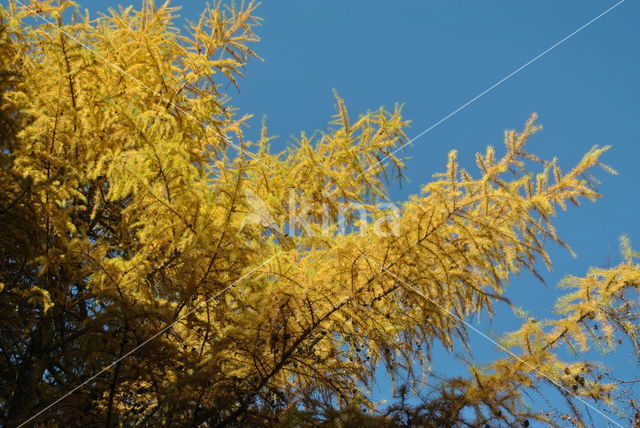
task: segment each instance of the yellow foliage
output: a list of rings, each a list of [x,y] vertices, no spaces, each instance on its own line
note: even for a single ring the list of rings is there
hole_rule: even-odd
[[[246,141],[242,131],[249,116],[239,116],[222,90],[226,83],[237,85],[243,67],[254,54],[248,45],[256,41],[254,5],[207,8],[184,35],[172,24],[177,8],[146,1],[140,10],[125,7],[94,18],[76,11],[70,23],[61,18],[74,4],[50,1],[0,6],[2,69],[14,77],[2,82],[2,119],[15,121],[15,130],[3,124],[0,178],[3,241],[0,298],[3,313],[2,348],[9,356],[2,369],[11,380],[0,387],[0,401],[11,423],[24,421],[94,374],[95,378],[38,417],[58,425],[134,425],[232,424],[241,417],[260,425],[324,398],[347,409],[356,402],[374,408],[366,392],[379,367],[385,367],[396,381],[405,374],[415,381],[429,367],[432,347],[438,342],[450,349],[469,332],[463,320],[495,309],[513,275],[525,269],[535,272],[537,261],[551,265],[545,244],[562,243],[551,223],[558,207],[599,196],[586,176],[608,147],[591,149],[573,169],[562,174],[555,161],[540,160],[524,147],[538,128],[532,115],[521,132],[506,131],[504,154],[490,146],[476,157],[477,176],[458,165],[457,152],[451,150],[444,170],[399,208],[400,215],[380,228],[398,233],[372,233],[372,225],[346,206],[365,208],[374,219],[389,215],[376,201],[386,198],[388,178],[403,179],[403,159],[393,153],[407,141],[400,107],[369,112],[353,120],[340,96],[330,129],[310,137],[302,133],[285,152],[273,153],[265,126],[259,142]],[[565,386],[572,382],[563,371],[597,372],[590,366],[567,366],[552,352],[562,342],[584,351],[590,343],[587,322],[599,322],[603,342],[612,347],[620,324],[635,336],[635,324],[611,316],[626,288],[637,285],[640,277],[629,245],[623,244],[625,263],[616,269],[591,271],[586,279],[569,278],[566,283],[575,288],[558,303],[560,318],[547,324],[527,322],[504,340],[508,347],[520,349],[519,360],[501,359],[487,369],[473,369],[472,378],[445,381],[432,405],[456,409],[443,424],[459,422],[464,406],[481,408],[479,416],[498,409],[550,423],[545,413],[524,411],[517,391],[535,386],[541,374]],[[578,394],[606,403],[612,387],[585,379]],[[260,200],[260,221],[245,221]]]

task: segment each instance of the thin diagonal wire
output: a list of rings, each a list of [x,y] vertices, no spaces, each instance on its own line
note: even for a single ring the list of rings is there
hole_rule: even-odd
[[[594,18],[517,69],[428,128],[406,143],[401,146],[367,169],[360,176],[386,160],[392,155],[427,133],[518,73],[528,66],[596,21],[626,1],[622,0]],[[197,310],[203,305],[218,297],[246,277],[278,255],[276,254],[248,273],[212,297],[196,307],[155,334],[150,338],[115,361],[33,416],[18,426],[21,427],[73,393],[101,374],[110,369],[116,364],[135,352],[180,321]],[[579,400],[616,425],[621,426],[599,410],[565,388],[555,382],[526,362],[473,326],[453,313],[446,311],[449,315],[458,319],[473,330],[531,368],[554,384]],[[58,31],[64,34],[120,72],[155,94],[166,100],[162,95],[121,68],[97,53],[90,47],[62,29],[57,27]],[[385,272],[411,288],[425,299],[430,301],[444,310],[442,306],[425,296],[421,292],[400,279],[381,265],[379,265]],[[230,142],[225,141],[231,146],[263,164],[269,169],[274,170],[259,160],[252,154]],[[24,4],[20,0],[16,0],[20,5],[33,12],[44,21],[50,24],[55,24]],[[195,118],[191,113],[167,99],[171,105]]]
[[[117,364],[168,330],[176,324],[195,312],[213,300],[220,296],[243,280],[283,252],[279,252],[272,256],[262,263],[214,295],[198,305],[191,310],[172,322],[137,346],[126,353],[121,357],[117,359],[83,382],[26,420],[21,423],[18,427],[19,428],[25,425],[81,388],[91,381],[112,368]]]
[[[159,96],[161,100],[166,102],[182,112],[193,118],[204,127],[206,125],[193,114],[181,106],[172,101],[137,78],[95,51],[92,47],[85,43],[84,43],[62,28],[56,25],[56,23],[44,17],[41,13],[26,5],[20,0],[14,0],[20,5],[34,14],[47,23],[53,26],[55,30],[65,35],[70,39],[74,41],[87,50],[93,53],[94,55],[119,72],[132,80],[155,95]],[[233,143],[227,139],[223,140],[231,147],[248,156],[252,159],[260,163],[273,172],[275,172],[275,170],[258,158],[252,153],[245,150],[241,147]]]
[[[498,81],[459,107],[454,110],[407,142],[403,144],[399,147],[368,168],[356,178],[361,176],[385,161],[397,152],[426,134],[464,109],[524,69],[589,26],[600,19],[626,1],[627,0],[621,0],[604,11],[574,31],[539,54],[521,66]]]

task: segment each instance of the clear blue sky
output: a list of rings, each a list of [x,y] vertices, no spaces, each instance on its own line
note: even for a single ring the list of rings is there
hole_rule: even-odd
[[[282,148],[292,134],[324,128],[333,112],[333,88],[342,95],[353,115],[382,105],[405,104],[404,116],[413,122],[409,134],[415,136],[617,2],[613,1],[417,0],[395,1],[329,0],[321,1],[266,1],[256,13],[266,20],[256,33],[263,39],[254,49],[265,61],[254,61],[246,68],[248,80],[240,82],[241,91],[231,103],[252,114],[255,128],[266,113],[271,133],[280,136],[275,145]],[[444,167],[447,152],[456,147],[464,164],[471,167],[472,155],[490,143],[500,148],[504,128],[520,128],[531,113],[538,111],[544,130],[533,139],[529,149],[547,159],[558,155],[562,167],[569,168],[594,144],[615,146],[603,159],[621,173],[618,177],[601,174],[603,199],[558,216],[558,230],[578,255],[576,259],[560,248],[551,248],[555,271],[544,275],[549,285],[548,289],[526,274],[512,282],[508,297],[539,318],[551,316],[550,308],[558,293],[553,287],[564,274],[584,274],[589,266],[606,264],[609,253],[616,264],[618,235],[626,232],[640,248],[640,232],[636,220],[639,206],[640,158],[640,1],[629,0],[416,141],[407,152],[409,184],[391,191],[393,199],[403,200]],[[475,325],[482,330],[499,332],[517,328],[511,315],[502,315],[490,324],[485,318]],[[607,359],[621,376],[639,376],[629,354]],[[476,336],[472,342],[479,363],[499,355],[488,341]],[[183,6],[182,15],[194,19],[205,2],[176,0],[171,4]],[[449,355],[437,355],[433,368],[441,373],[458,372]],[[128,1],[80,0],[80,5],[94,12]],[[385,379],[376,395],[389,398]],[[602,427],[604,420],[594,414],[594,421]]]

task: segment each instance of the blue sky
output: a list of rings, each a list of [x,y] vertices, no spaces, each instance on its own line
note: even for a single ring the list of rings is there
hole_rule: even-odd
[[[265,22],[256,30],[262,41],[253,47],[264,61],[254,61],[246,68],[247,80],[240,82],[241,92],[233,94],[233,102],[242,112],[256,115],[252,121],[256,131],[264,114],[271,133],[280,136],[273,145],[282,148],[293,134],[325,128],[334,110],[333,89],[337,90],[354,116],[369,109],[403,103],[405,117],[413,122],[408,134],[412,138],[616,3],[615,1],[424,0],[384,1],[375,0],[321,1],[266,1],[256,12]],[[561,167],[570,168],[593,144],[614,146],[603,160],[620,172],[619,176],[600,174],[602,199],[560,215],[557,224],[560,233],[578,255],[576,259],[560,248],[550,248],[555,270],[544,275],[550,287],[545,287],[527,274],[513,280],[508,297],[539,318],[552,316],[551,307],[558,293],[553,287],[564,274],[583,275],[590,265],[605,265],[609,256],[617,263],[618,236],[625,232],[640,248],[640,232],[635,221],[640,203],[638,158],[640,154],[640,35],[638,24],[640,1],[627,0],[606,15],[414,142],[407,151],[409,183],[391,189],[392,199],[403,200],[444,167],[447,151],[458,148],[462,164],[472,167],[473,155],[490,144],[501,147],[504,128],[520,128],[532,112],[537,112],[544,130],[531,141],[529,149],[544,158],[559,157]],[[483,331],[501,332],[516,328],[513,316],[506,314],[489,323],[485,318],[475,325]],[[472,343],[478,362],[489,361],[499,355],[487,340],[474,336]],[[631,356],[625,352],[606,361],[615,365],[620,376],[637,376],[637,366],[629,364]],[[177,0],[171,3],[182,7],[181,15],[194,19],[205,2]],[[459,368],[443,353],[433,361],[439,373],[455,373]],[[79,1],[93,13],[124,1]],[[375,392],[380,398],[389,397],[386,380],[381,376],[382,387]]]

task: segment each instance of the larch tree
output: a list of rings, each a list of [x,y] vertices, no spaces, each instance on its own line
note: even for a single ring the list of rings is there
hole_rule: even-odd
[[[395,152],[407,142],[401,109],[371,111],[353,120],[339,96],[335,116],[328,129],[311,138],[302,133],[285,152],[273,152],[266,127],[256,142],[243,136],[247,118],[231,106],[223,88],[240,84],[243,68],[253,55],[255,5],[208,8],[182,31],[173,26],[177,8],[145,2],[139,11],[128,6],[93,19],[67,2],[13,0],[0,8],[0,315],[0,416],[6,426],[499,426],[585,424],[599,412],[625,412],[634,423],[635,402],[621,399],[625,389],[595,362],[562,359],[566,348],[581,354],[598,345],[613,349],[624,339],[636,344],[640,271],[628,241],[623,241],[623,261],[618,267],[591,270],[584,278],[568,277],[564,284],[570,289],[557,305],[557,316],[547,321],[528,319],[499,343],[506,356],[485,367],[470,364],[468,377],[430,379],[431,351],[437,346],[468,353],[469,319],[509,303],[503,293],[515,274],[551,263],[546,251],[551,242],[563,245],[552,224],[557,209],[598,197],[590,171],[601,164],[599,158],[607,148],[592,148],[570,172],[528,152],[525,145],[538,128],[533,115],[520,132],[506,131],[503,148],[476,155],[477,173],[461,168],[452,150],[443,171],[391,214],[385,205],[389,180],[403,177],[403,159]],[[370,390],[379,369],[385,369],[397,386],[399,401],[386,407],[372,401]],[[544,393],[547,384],[567,398],[567,406],[532,407],[527,395]],[[421,390],[422,405],[407,404],[408,387]],[[376,223],[360,216],[363,209]]]

